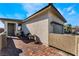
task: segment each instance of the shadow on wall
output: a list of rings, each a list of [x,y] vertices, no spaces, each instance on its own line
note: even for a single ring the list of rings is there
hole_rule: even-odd
[[[25,35],[31,32],[29,30],[26,25],[27,24],[23,24],[22,27],[22,31],[23,31]]]
[[[33,37],[34,35],[35,44],[42,44],[42,42],[41,42],[39,37],[38,36],[34,34]]]
[[[23,42],[25,42],[25,43],[35,42],[35,44],[42,44],[39,37],[35,34],[30,32],[27,26],[26,26],[26,24],[24,24],[22,25],[22,31],[24,32],[25,35],[26,36],[21,38]],[[28,34],[30,34],[28,35]],[[28,37],[30,37],[28,38]],[[29,39],[30,38],[30,39]]]
[[[7,47],[2,49],[0,54],[2,55],[0,56],[19,56],[20,53],[22,53],[22,50],[17,48],[16,47],[12,39],[10,38],[8,38],[7,41]]]
[[[47,14],[44,14],[46,13],[39,15],[41,16],[37,15],[36,17],[33,17],[33,19],[26,20],[28,21],[24,23],[23,22],[22,29],[24,32],[25,33],[30,33],[30,32],[27,26],[26,25],[26,24],[30,24],[41,21],[41,20],[45,20],[48,19],[48,14],[46,11]],[[32,34],[32,33],[31,32],[31,34]]]

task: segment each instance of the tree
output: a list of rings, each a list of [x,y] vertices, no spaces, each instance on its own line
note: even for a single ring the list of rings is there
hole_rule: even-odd
[[[69,23],[67,29],[68,33],[72,33],[72,25],[70,24]]]
[[[72,25],[70,24],[65,25],[65,29],[64,27],[65,33],[71,34],[69,33],[72,33]]]

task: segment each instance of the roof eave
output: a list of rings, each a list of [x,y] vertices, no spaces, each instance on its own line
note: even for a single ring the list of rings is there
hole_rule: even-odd
[[[54,6],[55,5],[51,5],[57,12],[57,13],[66,24],[67,21],[66,20],[61,14]]]
[[[23,21],[19,19],[15,19],[5,18],[0,18],[0,20],[11,21]]]

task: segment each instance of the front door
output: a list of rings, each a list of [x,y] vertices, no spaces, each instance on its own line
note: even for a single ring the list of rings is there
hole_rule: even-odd
[[[15,23],[8,23],[8,36],[15,36]]]

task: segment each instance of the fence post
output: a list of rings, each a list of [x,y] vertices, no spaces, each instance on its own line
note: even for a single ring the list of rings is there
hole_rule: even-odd
[[[78,56],[78,36],[75,35],[75,55]]]

